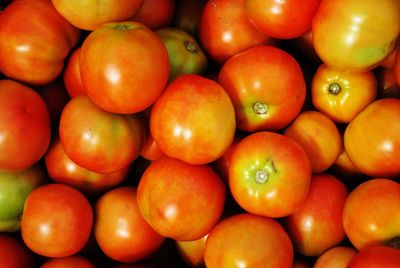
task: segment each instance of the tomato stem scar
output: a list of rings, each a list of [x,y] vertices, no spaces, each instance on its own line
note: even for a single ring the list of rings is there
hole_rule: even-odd
[[[332,94],[337,95],[341,92],[341,88],[340,85],[336,83],[333,83],[329,85],[328,92]]]
[[[197,50],[197,49],[194,43],[188,40],[184,42],[184,44],[186,48],[189,52],[196,52]]]
[[[257,114],[266,114],[269,108],[267,104],[260,102],[255,102],[252,107],[254,112]]]

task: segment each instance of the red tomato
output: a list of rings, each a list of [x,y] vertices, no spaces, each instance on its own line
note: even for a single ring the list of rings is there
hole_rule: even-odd
[[[221,64],[234,55],[251,47],[271,42],[269,37],[264,34],[257,31],[248,20],[245,9],[245,0],[212,0],[207,2],[203,10],[200,18],[198,34],[204,49],[208,54],[211,59]]]
[[[80,256],[76,255],[73,256],[61,258],[56,258],[47,260],[40,268],[72,268],[70,267],[79,268],[95,268],[95,267],[91,262],[84,258]]]
[[[257,132],[246,137],[241,140],[236,147],[231,157],[229,169],[229,184],[233,197],[242,208],[251,213],[269,217],[281,217],[290,215],[299,208],[301,204],[305,201],[308,194],[311,177],[311,167],[310,162],[304,150],[292,139],[277,133],[269,132]]]
[[[400,232],[400,184],[394,181],[386,179],[372,179],[357,186],[349,195],[346,201],[343,213],[343,225],[347,236],[354,246],[360,250],[369,246],[390,244],[397,245]]]
[[[75,1],[65,0],[52,0],[52,2],[59,13],[71,23],[77,27],[86,30],[95,30],[103,24],[109,22],[114,22],[127,20],[133,17],[139,10],[145,0],[104,0],[100,1],[84,0]]]
[[[64,70],[63,79],[65,86],[66,89],[70,97],[73,98],[80,95],[84,95],[86,94],[86,90],[82,82],[80,72],[80,54],[81,48],[77,48],[72,54]]]
[[[91,102],[87,96],[78,96],[69,102],[62,113],[59,127],[60,135],[60,139],[66,153],[71,160],[80,166],[95,172],[102,173],[109,173],[118,171],[127,167],[132,161],[136,159],[139,155],[144,138],[144,133],[141,118],[136,115],[123,115],[110,113],[101,109]]]
[[[293,242],[294,249],[301,254],[307,256],[318,256],[332,247],[339,244],[345,237],[344,230],[342,224],[342,217],[343,209],[348,193],[346,186],[340,180],[333,176],[328,174],[321,174],[312,176],[310,187],[310,191],[305,202],[293,213],[284,219],[285,226]]]
[[[206,242],[205,255],[205,263],[208,268],[218,268],[241,267],[256,268],[260,267],[277,268],[292,268],[293,262],[293,251],[292,244],[288,235],[278,222],[269,218],[248,214],[238,214],[222,221],[212,230]]]
[[[141,150],[140,155],[141,156],[146,159],[150,161],[154,161],[162,158],[166,156],[164,152],[163,152],[155,141],[151,134],[152,133],[147,133],[147,137],[146,140],[143,145]]]
[[[311,25],[312,19],[319,5],[320,0],[285,0],[281,1],[271,0],[248,0],[246,3],[246,10],[249,20],[256,29],[274,38],[283,39],[289,39],[299,37],[311,30]]]
[[[73,46],[77,43],[79,36],[79,30],[74,27],[65,20],[55,9],[49,0],[18,0],[13,2],[1,13],[0,20],[0,71],[9,77],[18,80],[28,83],[42,85],[47,84],[54,80],[61,72],[64,64],[64,60]]]
[[[105,24],[95,30],[85,39],[81,48],[80,59],[80,70],[82,82],[88,95],[96,105],[109,112],[126,114],[139,112],[147,108],[160,96],[167,82],[169,74],[169,60],[167,52],[162,42],[158,36],[148,28],[140,23],[132,22],[122,22],[120,23],[111,23]]]
[[[289,54],[282,50],[271,46],[258,46],[249,49],[231,58],[225,63],[220,71],[218,79],[220,83],[228,93],[235,107],[235,111],[238,129],[248,131],[271,130],[277,130],[282,129],[288,125],[299,113],[305,100],[306,92],[306,87],[303,75],[300,67],[296,60]]]
[[[66,184],[74,187],[88,194],[94,194],[102,192],[117,185],[123,181],[128,172],[128,167],[112,173],[96,173],[81,167],[76,164],[67,156],[59,139],[56,139],[48,150],[45,156],[45,162],[48,174],[54,182]]]
[[[210,231],[218,221],[223,211],[225,199],[225,187],[218,175],[209,167],[204,165],[192,165],[176,159],[170,158],[164,158],[151,163],[144,173],[139,183],[137,197],[139,208],[143,216],[157,232],[166,237],[181,241],[187,241],[199,239],[209,233]]]
[[[21,222],[21,229],[22,237],[26,245],[34,252],[43,256],[52,257],[64,257],[73,255],[80,251],[85,245],[89,238],[91,231],[93,220],[93,214],[92,209],[86,197],[77,190],[69,186],[58,184],[47,184],[32,191],[26,199]]]
[[[174,12],[175,2],[174,0],[144,0],[142,5],[140,9],[132,19],[134,21],[140,22],[148,27],[153,30],[155,30],[167,27],[171,24]]]
[[[45,102],[35,91],[17,82],[9,80],[0,80],[0,140],[0,170],[11,171],[19,171],[27,169],[39,160],[44,154],[49,146],[51,133],[49,112]]]
[[[352,120],[345,130],[344,137],[344,141],[345,149],[357,169],[370,176],[377,177],[395,177],[400,175],[400,167],[398,159],[400,159],[400,99],[390,98],[376,100],[370,104]]]
[[[204,164],[209,163],[219,158],[229,147],[233,140],[235,132],[235,117],[233,105],[228,95],[220,85],[211,80],[195,75],[182,75],[173,81],[166,89],[154,105],[151,111],[150,118],[150,128],[152,136],[163,152],[169,156],[180,159],[191,164]]]
[[[354,248],[339,246],[340,247],[335,247],[330,249],[325,252],[319,257],[315,263],[314,268],[347,268],[349,263],[354,256],[358,253]]]
[[[106,193],[96,202],[96,219],[94,229],[94,234],[97,242],[104,253],[111,258],[120,262],[132,262],[140,260],[151,255],[162,245],[164,238],[153,230],[149,224],[145,220],[140,213],[137,202],[137,193],[134,187],[127,186],[117,188]]]
[[[384,246],[374,246],[362,250],[355,256],[353,258],[350,262],[346,268],[398,268],[400,261],[400,252],[398,249]]]
[[[0,234],[0,267],[9,268],[35,268],[35,262],[32,255],[24,245],[18,240],[12,237],[5,234]]]

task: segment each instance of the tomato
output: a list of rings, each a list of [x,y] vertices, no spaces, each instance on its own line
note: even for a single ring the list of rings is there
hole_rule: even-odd
[[[176,0],[176,1],[172,24],[175,27],[183,30],[187,32],[192,35],[197,37],[199,21],[204,7],[208,0]]]
[[[232,195],[239,205],[248,212],[259,215],[270,217],[282,217],[293,213],[305,201],[308,194],[311,177],[311,164],[304,150],[292,139],[277,133],[269,132],[257,132],[242,139],[237,145],[231,157],[229,169],[229,184]]]
[[[400,185],[396,182],[391,180],[378,178],[367,181],[357,186],[349,195],[346,201],[343,213],[343,225],[347,236],[354,246],[360,250],[370,246],[388,244],[392,243],[397,245],[400,231]]]
[[[338,157],[335,162],[333,166],[333,170],[337,173],[338,173],[340,177],[345,177],[355,179],[353,178],[358,177],[362,175],[362,174],[354,165],[344,148],[343,148],[342,152]]]
[[[195,75],[181,75],[171,83],[169,85],[153,106],[150,116],[150,128],[152,136],[163,152],[169,156],[180,159],[191,164],[204,164],[209,163],[219,158],[229,147],[233,140],[235,132],[235,117],[233,105],[228,95],[220,85],[211,80]]]
[[[400,136],[398,135],[400,131],[400,99],[388,98],[375,101],[370,104],[350,122],[345,131],[344,136],[344,141],[345,149],[353,163],[359,170],[368,175],[374,177],[395,177],[400,175],[400,166],[398,160],[400,157]]]
[[[248,267],[249,268],[263,267],[274,268],[292,268],[293,260],[293,248],[289,237],[285,231],[277,221],[269,218],[248,214],[238,214],[223,220],[212,230],[206,242],[205,255],[205,263],[208,268]]]
[[[347,268],[349,263],[354,256],[358,253],[356,249],[349,247],[339,246],[330,249],[325,252],[319,257],[315,263],[314,268]]]
[[[365,71],[370,70],[380,64],[392,51],[396,44],[396,39],[400,30],[400,3],[396,0],[384,0],[380,1],[372,0],[338,0],[334,1],[326,0],[322,0],[320,5],[313,19],[312,27],[313,37],[313,42],[317,53],[324,62],[332,68],[348,71]]]
[[[197,240],[189,241],[176,241],[176,245],[179,253],[180,255],[184,260],[184,261],[192,267],[199,267],[203,265],[204,267],[204,254],[206,241],[208,237],[208,234]]]
[[[137,200],[137,193],[136,188],[129,186],[125,186],[111,190],[100,197],[96,204],[96,219],[94,229],[94,234],[97,242],[104,253],[111,258],[120,262],[132,262],[140,260],[149,256],[155,252],[160,247],[164,241],[164,237],[155,232],[142,216],[139,210]]]
[[[170,158],[164,158],[151,163],[144,173],[139,183],[137,197],[139,208],[143,216],[158,233],[166,237],[181,241],[187,241],[199,239],[209,233],[210,231],[218,221],[223,211],[225,199],[225,187],[218,175],[209,167],[205,165],[192,165],[176,159]]]
[[[43,171],[38,164],[24,171],[16,172],[0,172],[0,232],[15,232],[20,230],[21,217],[25,201],[30,192],[46,182],[45,176]]]
[[[122,21],[130,19],[139,11],[145,0],[102,0],[101,2],[89,0],[72,1],[66,0],[51,0],[54,6],[60,14],[72,24],[81,29],[88,30],[94,30],[98,28],[104,23]]]
[[[397,80],[397,82],[400,86],[400,53],[397,53],[396,55],[394,67],[394,73]]]
[[[61,258],[56,258],[47,260],[40,268],[69,268],[73,267],[80,268],[95,268],[95,267],[91,262],[84,258],[78,255],[73,256]]]
[[[30,167],[38,161],[45,153],[49,145],[51,136],[50,121],[50,116],[46,104],[39,94],[32,89],[12,80],[0,80],[0,141],[0,170],[7,171],[21,171]]]
[[[238,129],[248,131],[271,130],[277,130],[282,129],[288,125],[299,113],[305,100],[306,91],[306,87],[303,75],[300,67],[296,60],[289,54],[282,50],[271,46],[257,46],[240,53],[229,59],[222,67],[219,74],[218,80],[228,93],[235,107],[235,111]]]
[[[142,147],[142,149],[140,153],[140,156],[150,161],[154,161],[162,158],[166,156],[164,152],[163,152],[155,141],[150,132],[149,134],[148,132],[147,137]]]
[[[342,215],[343,209],[348,193],[346,186],[340,180],[333,176],[328,174],[319,174],[312,177],[310,186],[310,190],[306,200],[296,211],[284,219],[285,226],[293,242],[294,249],[301,254],[307,256],[318,256],[327,250],[337,245],[346,238],[342,224]]]
[[[132,19],[134,21],[139,22],[145,25],[151,29],[155,30],[167,27],[171,24],[174,12],[175,4],[175,0],[144,0],[143,4],[139,10]]]
[[[51,82],[61,73],[64,64],[64,60],[73,46],[77,43],[79,36],[79,30],[74,27],[58,14],[51,2],[47,0],[18,0],[13,2],[1,13],[0,20],[0,71],[10,78],[31,84],[43,85]]]
[[[299,37],[311,30],[311,25],[312,19],[319,5],[320,0],[286,0],[282,1],[270,0],[246,0],[246,10],[249,20],[257,30],[264,33],[269,36],[280,39],[289,39]]]
[[[93,220],[93,214],[92,209],[86,197],[77,190],[69,186],[58,184],[47,184],[32,191],[26,199],[21,222],[21,231],[22,237],[26,245],[34,252],[43,256],[50,257],[66,257],[77,253],[84,247],[89,238],[91,231]]]
[[[380,267],[391,268],[396,268],[399,266],[400,258],[400,251],[394,248],[382,246],[374,246],[362,250],[351,260],[347,267],[348,268],[376,268]]]
[[[313,173],[319,173],[324,171],[331,167],[342,152],[342,140],[340,132],[332,120],[322,113],[315,111],[303,111],[284,132],[286,136],[291,138],[301,145],[310,160]]]
[[[198,33],[200,41],[204,49],[212,60],[220,64],[221,64],[234,55],[251,47],[271,42],[269,37],[264,34],[257,31],[248,20],[246,13],[245,6],[246,0],[212,0],[207,2],[202,12],[200,19]]]
[[[313,106],[319,111],[325,114],[335,122],[340,123],[348,123],[371,102],[374,101],[377,95],[377,82],[373,72],[352,73],[335,70],[323,64],[319,67],[312,80],[312,88],[311,90]]]
[[[67,156],[59,139],[56,139],[48,150],[45,156],[45,162],[48,174],[54,182],[66,184],[74,187],[87,194],[95,194],[103,192],[121,183],[124,179],[128,172],[128,167],[125,168],[112,173],[96,173],[81,167],[76,164]]]
[[[143,125],[139,115],[123,115],[110,113],[101,109],[91,102],[87,96],[78,96],[70,101],[62,112],[59,128],[60,134],[60,139],[66,154],[75,163],[82,167],[98,173],[110,173],[118,171],[125,168],[139,156],[144,137]]]
[[[175,28],[164,28],[155,32],[162,40],[168,52],[169,59],[170,65],[170,70],[169,81],[173,80],[177,77],[183,74],[201,74],[205,73],[207,66],[208,61],[206,56],[197,42],[194,37],[182,30]]]
[[[390,68],[390,69],[394,68],[396,60],[397,52],[399,49],[399,47],[400,43],[397,43],[397,44],[393,50],[380,64],[380,66],[386,68]]]
[[[76,49],[75,49],[71,55],[66,65],[64,70],[63,79],[65,86],[66,89],[70,97],[73,98],[80,95],[84,95],[86,94],[86,90],[82,82],[80,72],[80,53],[81,49],[80,47]]]
[[[0,234],[0,266],[6,268],[31,268],[35,267],[35,261],[30,251],[17,239],[12,237],[5,234]]]
[[[379,98],[400,98],[400,85],[397,81],[395,72],[394,68],[379,68],[378,70],[377,68],[378,88],[378,94]]]
[[[82,44],[80,56],[80,71],[82,82],[88,95],[96,105],[105,110],[110,112],[127,114],[139,112],[149,107],[157,99],[164,89],[168,79],[169,73],[169,61],[167,52],[162,42],[158,36],[148,28],[140,23],[132,22],[123,22],[119,23],[106,23],[89,34]]]

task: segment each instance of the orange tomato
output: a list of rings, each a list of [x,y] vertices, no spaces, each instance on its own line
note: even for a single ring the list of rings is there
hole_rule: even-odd
[[[170,25],[173,17],[175,5],[175,0],[143,0],[143,4],[139,10],[131,20],[136,21],[142,23],[151,29],[155,30],[167,27]]]
[[[73,256],[61,258],[56,258],[47,260],[40,268],[72,268],[70,267],[79,268],[95,268],[95,267],[91,262],[84,258],[78,255]]]
[[[400,85],[397,80],[394,68],[379,68],[378,70],[377,68],[378,88],[378,94],[379,98],[400,98]]]
[[[356,249],[349,247],[339,246],[330,249],[326,251],[319,257],[315,263],[314,268],[347,268],[349,263],[354,256],[358,253]]]
[[[192,267],[199,267],[203,265],[204,265],[204,254],[206,241],[208,237],[208,234],[197,240],[189,241],[176,241],[176,245],[179,253],[180,255],[184,260],[184,261]]]
[[[75,49],[71,55],[65,67],[63,77],[64,84],[69,96],[73,98],[80,95],[84,95],[86,94],[86,90],[82,82],[80,72],[80,53],[81,49],[80,47],[76,49]]]

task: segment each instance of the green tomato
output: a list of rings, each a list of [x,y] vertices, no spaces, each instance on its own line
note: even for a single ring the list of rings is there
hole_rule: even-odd
[[[25,200],[30,192],[45,182],[45,176],[40,166],[36,165],[26,170],[18,172],[0,172],[0,232],[12,232],[20,230],[20,222]]]

